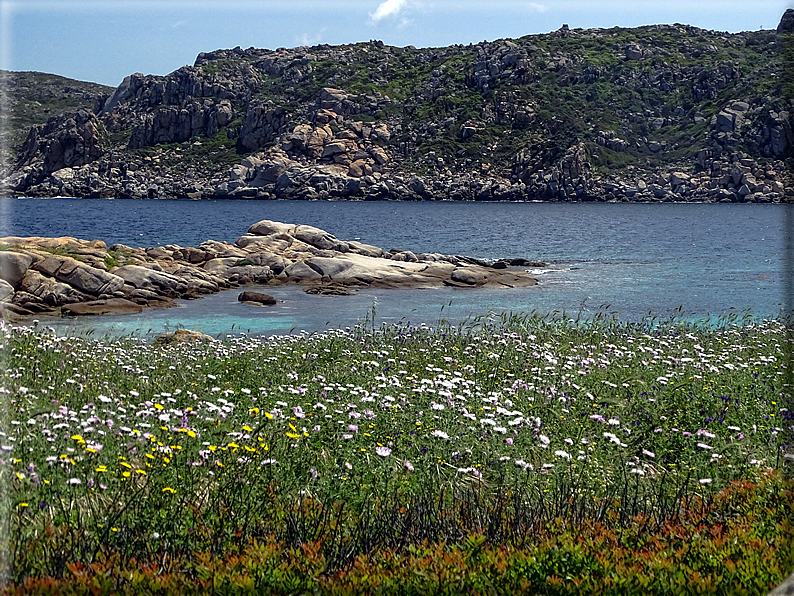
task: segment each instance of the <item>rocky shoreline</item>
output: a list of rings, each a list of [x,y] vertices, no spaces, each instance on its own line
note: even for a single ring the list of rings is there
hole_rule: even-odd
[[[15,319],[41,314],[70,316],[139,313],[145,308],[173,307],[175,299],[193,299],[226,289],[249,285],[299,285],[311,294],[344,295],[365,287],[390,288],[478,287],[509,288],[534,286],[537,282],[524,268],[545,265],[519,258],[500,259],[492,262],[463,256],[420,253],[396,249],[388,251],[354,241],[344,241],[319,228],[263,220],[253,225],[232,244],[208,239],[197,247],[166,246],[142,248],[72,238],[12,237],[0,238],[0,315]],[[244,291],[239,298],[242,303],[268,304],[268,295]]]

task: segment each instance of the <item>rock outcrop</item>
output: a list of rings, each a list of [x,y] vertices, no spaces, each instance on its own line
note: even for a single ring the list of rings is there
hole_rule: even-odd
[[[779,34],[794,34],[794,9],[790,8],[785,11],[785,12],[780,21],[776,31],[778,35]]]
[[[0,312],[20,316],[43,313],[74,315],[122,314],[140,311],[143,307],[169,307],[175,299],[189,299],[243,285],[300,285],[310,294],[345,295],[364,287],[387,288],[480,287],[507,288],[528,287],[538,283],[522,267],[539,265],[519,258],[484,261],[471,257],[415,253],[394,249],[386,253],[380,248],[358,242],[340,240],[328,232],[314,227],[263,220],[255,224],[233,244],[209,240],[196,247],[167,246],[144,248],[134,248],[118,244],[108,247],[101,241],[86,241],[68,237],[54,238],[0,237]],[[272,306],[276,301],[270,295],[247,290],[239,295],[240,302]]]
[[[187,343],[209,343],[217,341],[210,336],[193,330],[179,329],[172,333],[160,334],[155,338],[154,345],[159,346],[172,346]]]

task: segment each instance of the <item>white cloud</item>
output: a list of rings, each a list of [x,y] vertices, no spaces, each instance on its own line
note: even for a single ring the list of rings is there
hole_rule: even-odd
[[[314,34],[310,34],[305,32],[299,37],[296,37],[296,41],[299,45],[304,46],[313,46],[318,44],[322,40],[323,36],[327,29],[327,27],[323,27],[322,29]]]
[[[376,23],[382,20],[382,19],[394,16],[400,13],[407,3],[407,0],[383,0],[378,6],[374,12],[370,14],[372,21]]]
[[[547,11],[548,7],[544,5],[534,2],[529,2],[527,6],[530,10],[535,12],[542,13]]]

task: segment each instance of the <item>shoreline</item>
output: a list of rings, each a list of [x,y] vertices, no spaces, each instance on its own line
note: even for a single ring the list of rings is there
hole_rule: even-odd
[[[177,298],[194,299],[223,290],[247,286],[297,285],[310,294],[348,295],[362,288],[431,288],[445,286],[459,288],[509,288],[534,286],[538,281],[522,268],[545,266],[542,262],[506,258],[487,261],[462,256],[383,249],[355,241],[343,241],[319,228],[263,220],[253,225],[232,244],[209,240],[194,248],[171,245],[136,249],[122,244],[107,245],[101,240],[86,241],[70,237],[51,238],[8,236],[0,240],[0,309],[5,317],[29,317],[44,313],[67,315],[94,315],[139,313],[145,308],[169,308]],[[267,305],[272,297],[261,295],[239,299]]]
[[[588,199],[492,199],[485,201],[451,199],[447,198],[430,199],[380,198],[372,199],[344,197],[309,198],[270,198],[225,196],[221,197],[212,196],[200,198],[189,197],[184,195],[147,197],[112,196],[104,197],[62,195],[48,196],[33,196],[21,194],[10,196],[0,196],[0,200],[89,200],[120,201],[167,201],[165,200],[192,202],[205,201],[288,202],[296,201],[309,202],[348,202],[353,203],[376,202],[411,203],[421,202],[454,203],[520,204],[524,203],[553,204],[563,203],[658,204],[664,203],[671,204],[786,204],[794,203],[794,198],[790,199],[755,201],[711,200],[702,198],[683,200],[660,200],[648,198],[625,200],[602,197],[595,197]]]

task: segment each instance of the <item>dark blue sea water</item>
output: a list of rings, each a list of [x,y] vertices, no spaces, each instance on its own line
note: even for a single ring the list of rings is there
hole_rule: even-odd
[[[207,239],[233,241],[260,219],[314,225],[344,239],[354,239],[381,247],[473,256],[482,258],[521,257],[548,262],[549,266],[536,270],[540,285],[519,290],[472,290],[464,289],[363,291],[352,297],[307,296],[297,288],[271,287],[267,292],[285,301],[269,310],[237,304],[237,290],[179,304],[179,308],[114,318],[57,321],[73,329],[93,329],[95,333],[154,333],[182,326],[214,335],[226,333],[277,334],[351,326],[375,310],[377,321],[435,324],[441,318],[456,322],[491,312],[550,314],[564,312],[572,317],[608,313],[628,322],[653,315],[664,319],[677,314],[692,320],[729,314],[773,317],[790,311],[790,254],[793,207],[788,205],[716,204],[373,202],[91,200],[87,199],[1,199],[0,204],[0,236],[69,236],[144,247],[171,244],[194,246]]]

